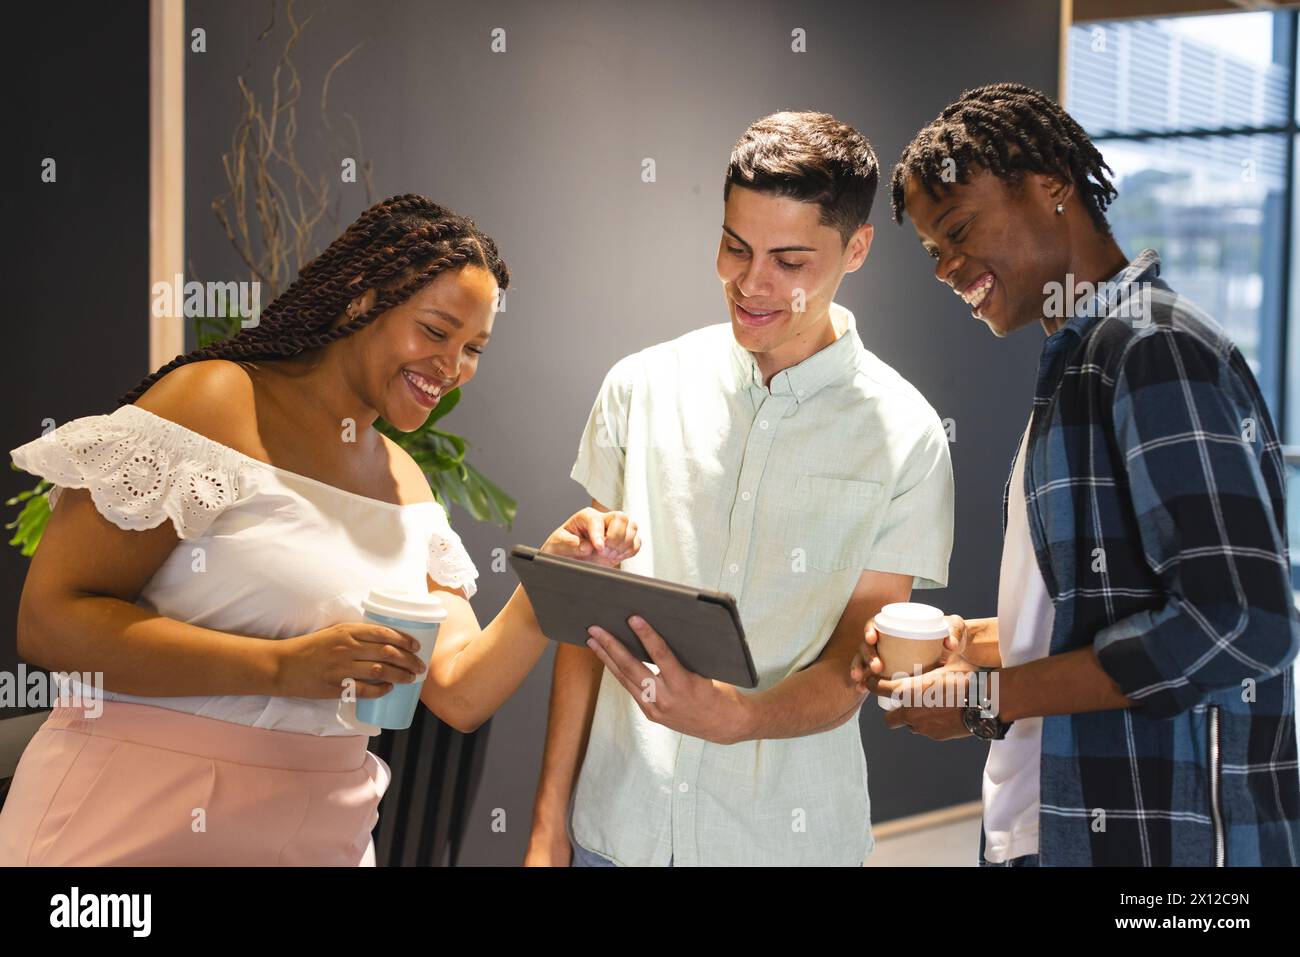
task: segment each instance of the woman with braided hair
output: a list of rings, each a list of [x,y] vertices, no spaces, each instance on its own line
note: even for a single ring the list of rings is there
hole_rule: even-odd
[[[421,701],[450,726],[469,732],[488,718],[522,681],[547,644],[521,588],[483,629],[470,606],[477,571],[419,468],[400,447],[372,427],[380,417],[401,431],[418,429],[444,394],[472,379],[492,330],[498,296],[510,279],[493,241],[468,220],[419,196],[405,194],[370,207],[240,334],[170,362],[125,397],[115,413],[77,419],[12,452],[18,465],[53,482],[52,516],[25,583],[18,621],[19,654],[50,671],[102,675],[101,713],[56,705],[23,754],[0,818],[0,865],[374,864],[371,830],[390,773],[366,745],[378,729],[357,720],[355,698],[375,698],[423,674]],[[363,621],[362,602],[373,586],[436,593],[447,613],[427,670],[410,635]],[[621,513],[583,509],[550,536],[541,550],[613,566],[640,549],[636,526]]]
[[[999,338],[1038,326],[1046,333],[1003,501],[1003,533],[996,616],[961,622],[966,651],[924,676],[882,682],[871,629],[851,675],[881,695],[908,691],[914,700],[965,701],[965,707],[903,707],[890,712],[885,722],[940,740],[974,736],[988,740],[980,864],[1002,866],[1271,866],[1300,864],[1300,799],[1291,665],[1300,646],[1300,618],[1293,604],[1287,547],[1284,464],[1271,414],[1248,363],[1217,322],[1169,287],[1154,249],[1128,260],[1104,216],[1116,192],[1101,154],[1076,121],[1048,96],[1018,84],[1003,83],[967,91],[913,138],[892,175],[892,206],[897,222],[907,213],[939,279]],[[937,683],[952,693],[926,694]]]

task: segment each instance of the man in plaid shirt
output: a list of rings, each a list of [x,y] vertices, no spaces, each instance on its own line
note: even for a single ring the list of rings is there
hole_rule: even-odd
[[[886,719],[939,740],[974,734],[992,741],[985,773],[981,863],[1007,865],[1296,865],[1300,860],[1300,805],[1292,664],[1300,639],[1287,555],[1283,459],[1271,417],[1250,368],[1216,323],[1160,280],[1160,258],[1150,249],[1129,262],[1111,234],[1103,212],[1115,193],[1100,155],[1076,122],[1048,97],[1017,84],[1001,84],[969,91],[918,134],[904,152],[892,181],[895,219],[907,211],[944,280],[999,337],[1039,321],[1046,331],[1031,416],[1004,495],[1004,539],[997,618],[966,621],[950,616],[964,652],[929,674],[899,681],[882,680],[871,627],[853,675],[881,695],[959,689],[961,707],[925,707],[933,698],[912,699]]]

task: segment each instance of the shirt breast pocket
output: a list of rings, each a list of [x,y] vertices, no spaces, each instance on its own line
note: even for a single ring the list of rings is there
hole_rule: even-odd
[[[880,483],[803,474],[796,479],[794,500],[789,509],[784,537],[786,558],[797,571],[801,558],[808,568],[823,572],[831,572],[850,567],[865,569],[868,565],[874,539],[881,521],[885,496],[884,486]]]

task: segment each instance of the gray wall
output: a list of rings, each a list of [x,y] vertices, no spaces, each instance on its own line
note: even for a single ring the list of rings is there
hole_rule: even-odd
[[[1055,93],[1057,79],[1057,4],[1033,0],[817,4],[749,3],[331,3],[310,26],[299,47],[304,157],[336,172],[338,155],[311,149],[320,81],[327,65],[361,39],[366,43],[331,84],[334,107],[354,114],[375,167],[376,198],[418,191],[472,216],[498,241],[515,277],[507,304],[477,378],[446,423],[472,440],[472,461],[521,500],[520,516],[512,532],[475,524],[461,512],[452,516],[483,574],[475,604],[481,621],[489,621],[515,586],[510,571],[492,572],[491,551],[518,542],[536,543],[587,499],[568,475],[582,426],[604,372],[622,355],[725,318],[713,262],[721,217],[721,180],[732,143],[753,119],[781,108],[828,110],[869,135],[887,171],[912,133],[964,88],[1012,78]],[[971,617],[995,613],[1001,489],[1015,442],[1028,416],[1040,335],[1032,329],[1008,341],[995,340],[934,277],[910,227],[892,226],[883,188],[873,215],[878,234],[867,266],[845,282],[838,299],[855,312],[865,344],[918,386],[942,415],[956,420],[957,532],[948,590],[918,595]],[[233,127],[237,94],[233,79],[267,20],[265,4],[190,0],[189,24],[207,29],[208,51],[187,61],[187,249],[202,279],[240,276],[208,206],[222,186],[219,156]],[[472,810],[462,862],[511,865],[522,859],[543,745],[551,654],[491,723],[486,770]],[[873,706],[860,716],[877,821],[978,798],[984,750],[976,741],[941,745],[885,728]],[[341,209],[344,224],[367,204],[361,186],[352,186]],[[806,29],[808,53],[790,53],[790,31]],[[490,53],[489,33],[504,26],[508,52]],[[639,181],[644,156],[657,162],[658,182]],[[496,808],[506,811],[506,833],[490,828]]]

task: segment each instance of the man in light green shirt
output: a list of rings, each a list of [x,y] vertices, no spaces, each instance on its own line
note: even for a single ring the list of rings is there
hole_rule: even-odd
[[[730,319],[627,356],[608,372],[586,427],[572,473],[599,508],[624,510],[639,522],[643,545],[626,570],[735,595],[760,681],[747,691],[684,671],[651,632],[633,622],[659,666],[642,665],[598,628],[590,648],[557,644],[545,756],[526,863],[620,865],[860,865],[872,849],[866,767],[856,716],[863,699],[848,675],[866,623],[885,603],[908,600],[913,587],[944,587],[952,539],[953,483],[946,435],[938,416],[920,393],[861,344],[853,315],[833,301],[841,280],[866,260],[873,233],[867,222],[878,179],[877,158],[862,134],[824,113],[779,113],[754,123],[734,148],[724,190],[725,209],[717,265]]]

